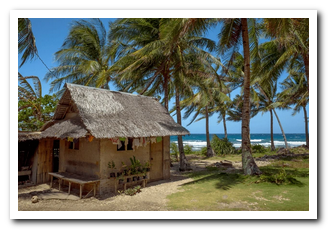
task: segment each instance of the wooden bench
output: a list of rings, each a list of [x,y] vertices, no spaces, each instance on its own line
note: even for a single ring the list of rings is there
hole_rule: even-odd
[[[84,196],[84,198],[89,195],[93,190],[94,192],[94,197],[96,194],[96,188],[97,184],[100,180],[93,177],[84,176],[72,173],[64,172],[50,172],[48,173],[51,177],[50,187],[52,187],[53,181],[53,177],[55,177],[59,179],[59,192],[61,189],[61,183],[62,181],[66,181],[69,183],[68,194],[70,194],[71,188],[71,183],[75,183],[80,185],[80,199],[82,199],[82,191],[85,184],[92,184],[94,185],[92,189]]]

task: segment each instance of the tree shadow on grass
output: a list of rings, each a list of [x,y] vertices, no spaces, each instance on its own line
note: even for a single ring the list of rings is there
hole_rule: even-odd
[[[289,169],[275,166],[275,167],[266,166],[261,168],[262,173],[261,178],[264,181],[275,183],[279,185],[282,184],[288,184],[295,185],[301,187],[305,185],[305,184],[295,178],[296,177],[309,177],[309,173],[308,170]]]
[[[309,175],[309,171],[307,170],[302,170],[290,168],[286,168],[277,166],[271,167],[273,166],[264,166],[266,167],[261,167],[261,170],[263,174],[271,175],[274,174],[278,174],[283,168],[287,175],[289,175],[295,177],[308,177]]]
[[[217,189],[224,190],[228,190],[232,188],[232,187],[236,185],[244,182],[246,178],[244,175],[238,174],[231,174],[216,172],[215,173],[207,171],[208,172],[202,172],[201,174],[205,175],[205,176],[199,179],[194,180],[194,181],[183,184],[183,186],[195,184],[199,184],[209,182],[216,181],[215,186]],[[194,172],[191,176],[195,176]]]

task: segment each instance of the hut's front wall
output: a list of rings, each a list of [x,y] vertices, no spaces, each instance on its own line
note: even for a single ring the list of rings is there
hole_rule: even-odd
[[[95,139],[91,143],[85,138],[79,138],[79,149],[69,149],[69,142],[65,140],[61,140],[60,144],[59,165],[59,172],[67,172],[74,173],[87,176],[94,176],[99,177],[99,169],[100,157],[99,150],[100,140]]]
[[[163,144],[167,144],[167,138],[169,141],[169,137],[165,137],[161,142],[150,144],[146,146],[142,147],[138,147],[135,151],[131,150],[119,151],[117,149],[117,145],[112,144],[111,140],[106,140],[104,139],[100,140],[100,183],[98,191],[101,195],[105,195],[111,192],[114,192],[114,183],[115,183],[113,179],[109,179],[109,174],[114,171],[108,167],[108,162],[114,161],[116,168],[116,172],[121,171],[122,162],[124,162],[127,166],[131,166],[130,158],[136,157],[143,164],[148,160],[151,164],[150,179],[151,181],[164,179],[164,174],[169,176],[169,167],[167,172],[163,173]],[[165,146],[165,150],[170,148]]]

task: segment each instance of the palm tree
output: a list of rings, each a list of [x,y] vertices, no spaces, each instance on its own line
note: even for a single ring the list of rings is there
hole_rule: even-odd
[[[217,108],[216,111],[219,112],[218,121],[219,124],[222,120],[223,123],[225,138],[228,138],[227,132],[226,121],[226,117],[228,112],[231,107],[231,101],[227,101],[225,102],[221,102],[217,104]]]
[[[242,122],[242,163],[245,175],[261,174],[261,172],[257,166],[253,158],[251,153],[250,138],[250,126],[249,128],[251,110],[250,109],[250,90],[251,72],[250,68],[251,62],[251,53],[257,53],[253,51],[258,48],[258,38],[256,32],[251,32],[251,37],[249,37],[249,31],[257,31],[257,26],[256,19],[236,18],[232,19],[220,19],[223,23],[219,37],[219,49],[222,54],[229,52],[230,59],[228,63],[228,67],[232,63],[235,56],[236,51],[238,51],[239,46],[242,42],[243,50],[244,63],[243,90],[243,99]],[[250,51],[250,45],[253,48]],[[253,54],[253,58],[258,56],[254,55]],[[247,25],[250,24],[250,27]]]
[[[294,69],[289,71],[289,76],[281,83],[283,91],[278,95],[278,96],[282,102],[286,105],[294,105],[294,111],[292,115],[294,115],[302,109],[303,109],[304,114],[305,128],[306,140],[306,144],[309,148],[309,143],[308,120],[306,108],[306,107],[309,101],[309,92],[307,86],[308,86],[307,81],[305,77],[305,73],[304,72],[300,72]]]
[[[278,49],[278,58],[274,66],[273,71],[278,71],[283,67],[296,61],[296,59],[302,60],[302,64],[305,71],[305,75],[308,83],[307,88],[309,87],[309,18],[265,18],[264,21],[265,31],[268,38],[272,38],[275,39],[263,45],[276,46]]]
[[[287,139],[282,126],[279,118],[275,110],[275,108],[280,107],[281,108],[283,107],[282,103],[278,101],[277,96],[277,82],[275,82],[268,87],[261,86],[257,81],[254,85],[254,88],[258,90],[258,92],[254,91],[253,98],[253,100],[257,103],[261,103],[262,105],[260,110],[264,113],[268,111],[270,112],[270,122],[271,144],[271,150],[273,151],[275,150],[273,134],[273,113],[274,113],[282,132],[282,134],[284,138],[285,144],[285,148],[288,149]]]
[[[181,103],[186,110],[184,115],[184,119],[186,119],[193,113],[194,113],[193,117],[188,125],[195,121],[199,121],[200,120],[205,119],[206,136],[207,146],[207,157],[213,157],[215,154],[211,146],[209,134],[209,117],[214,114],[214,106],[217,101],[226,101],[230,99],[226,94],[222,92],[222,88],[220,86],[217,82],[213,81],[213,78],[210,78],[201,82],[200,82],[194,95],[187,98],[181,102]],[[200,116],[197,120],[195,119]]]
[[[63,44],[61,49],[55,53],[55,59],[59,62],[59,66],[53,68],[46,74],[45,79],[48,81],[52,79],[50,91],[56,91],[61,89],[63,83],[68,82],[78,84],[104,88],[109,88],[108,84],[113,78],[113,73],[110,69],[110,65],[114,62],[117,54],[119,45],[118,44],[114,44],[107,40],[107,33],[102,23],[99,19],[91,19],[90,21],[82,20],[74,21],[68,35]]]
[[[18,110],[19,111],[27,107],[31,107],[33,110],[34,116],[39,120],[40,120],[42,115],[41,111],[41,104],[42,92],[42,88],[40,79],[36,76],[32,76],[24,77],[19,73],[18,74],[18,79],[19,83],[18,88],[18,99],[28,103],[23,106],[19,107]],[[27,80],[32,78],[34,85],[34,90],[33,88]]]
[[[34,34],[33,34],[31,21],[27,18],[19,18],[18,21],[18,50],[19,54],[23,52],[21,59],[21,63],[19,67],[21,67],[27,60],[32,59],[33,59],[36,54],[37,56],[37,49]]]

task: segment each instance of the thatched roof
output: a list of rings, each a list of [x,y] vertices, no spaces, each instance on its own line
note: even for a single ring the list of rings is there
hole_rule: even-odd
[[[166,110],[155,98],[108,90],[72,84],[65,84],[66,90],[60,100],[53,118],[55,119],[47,124],[42,128],[42,137],[55,137],[59,138],[72,137],[82,137],[90,134],[97,138],[130,137],[170,136],[173,135],[186,135],[190,132],[175,122]],[[69,112],[75,112],[78,114],[72,118]]]
[[[31,132],[19,131],[18,134],[18,140],[19,142],[23,141],[32,140],[37,140],[41,138],[41,132]]]

